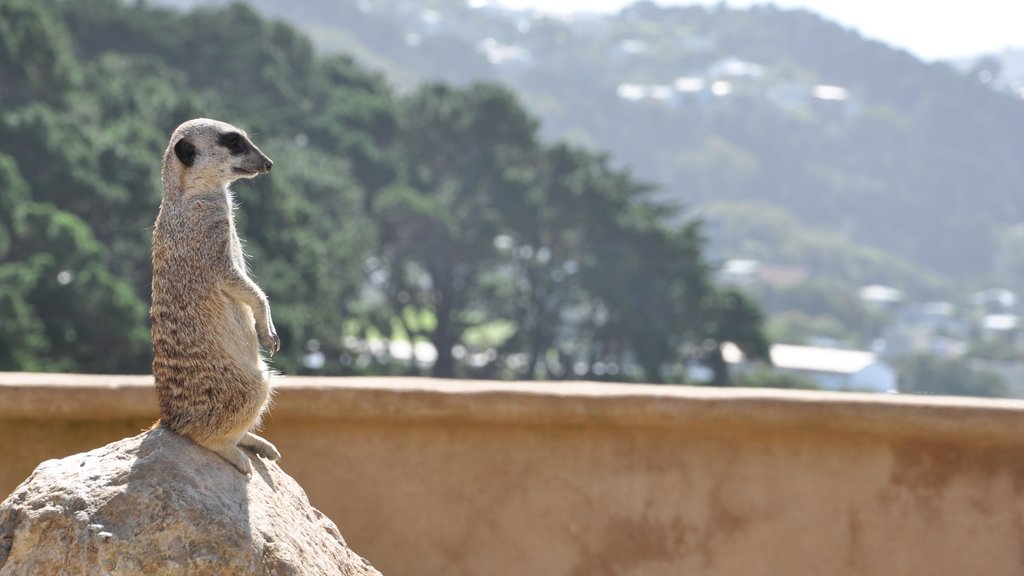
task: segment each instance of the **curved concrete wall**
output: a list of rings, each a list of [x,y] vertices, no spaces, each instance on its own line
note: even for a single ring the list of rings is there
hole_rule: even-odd
[[[1024,568],[1024,412],[1023,402],[728,389],[553,383],[533,384],[395,379],[288,378],[283,383],[264,432],[283,452],[282,466],[304,486],[312,502],[336,522],[352,547],[386,574],[427,575],[930,574],[1020,574]],[[156,401],[148,377],[0,373],[0,432],[6,456],[0,470],[0,496],[9,493],[40,461],[92,448],[139,431],[156,419]]]

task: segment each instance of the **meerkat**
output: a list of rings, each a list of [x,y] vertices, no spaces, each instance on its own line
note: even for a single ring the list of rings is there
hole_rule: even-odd
[[[258,427],[271,395],[270,372],[260,352],[260,345],[272,356],[280,347],[266,295],[249,275],[240,240],[234,222],[235,205],[229,183],[269,172],[274,164],[243,131],[227,123],[206,119],[194,119],[181,124],[173,133],[163,159],[161,204],[153,231],[152,248],[153,273],[151,310],[154,378],[162,416],[156,424],[188,438],[218,454],[244,474],[251,475],[252,463],[239,446],[273,461],[281,456],[273,444],[251,432]]]

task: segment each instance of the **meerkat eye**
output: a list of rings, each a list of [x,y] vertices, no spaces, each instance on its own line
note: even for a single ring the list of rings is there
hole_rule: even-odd
[[[239,154],[245,151],[245,142],[241,135],[237,133],[224,134],[220,139],[220,143],[227,148],[233,154]]]

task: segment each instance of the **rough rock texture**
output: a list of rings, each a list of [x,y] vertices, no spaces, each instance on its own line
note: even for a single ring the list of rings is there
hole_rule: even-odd
[[[249,480],[217,455],[160,428],[88,452],[42,463],[0,506],[0,576],[44,574],[158,575],[166,574],[295,575],[379,575],[378,571],[349,549],[334,523],[312,506],[300,486],[277,466],[253,456],[254,474]]]

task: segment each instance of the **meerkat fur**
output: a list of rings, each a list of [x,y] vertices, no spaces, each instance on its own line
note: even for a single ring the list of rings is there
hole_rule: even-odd
[[[251,178],[270,171],[273,163],[242,130],[226,123],[208,119],[194,119],[181,124],[173,133],[163,159],[162,176],[163,194],[154,228],[152,246],[153,272],[151,310],[154,378],[160,405],[160,425],[220,455],[244,474],[251,475],[252,463],[239,446],[273,461],[281,456],[273,444],[251,432],[258,427],[271,397],[270,372],[260,352],[260,345],[271,355],[280,348],[266,295],[250,277],[234,221],[235,204],[228,185],[239,178]]]

